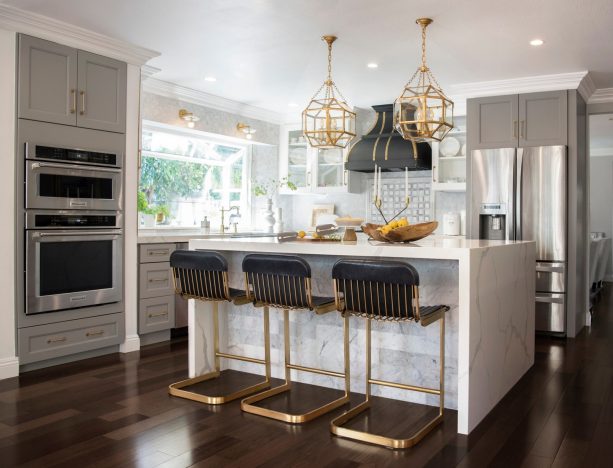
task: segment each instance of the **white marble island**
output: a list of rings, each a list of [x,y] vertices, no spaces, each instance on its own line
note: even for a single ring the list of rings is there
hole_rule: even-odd
[[[420,301],[422,305],[445,304],[451,307],[446,317],[445,385],[445,407],[458,410],[458,433],[469,434],[534,363],[534,322],[535,242],[516,242],[454,239],[432,236],[408,245],[369,243],[364,237],[352,244],[295,241],[282,243],[270,238],[220,239],[194,239],[189,242],[190,249],[218,251],[229,260],[231,286],[244,289],[241,263],[245,254],[257,252],[295,254],[305,258],[312,267],[313,295],[332,296],[331,268],[340,257],[362,257],[403,260],[412,264],[420,273]],[[438,324],[425,327],[411,323],[373,324],[373,378],[427,386],[436,386],[438,381]],[[291,313],[292,361],[308,366],[342,370],[342,321],[336,312],[320,316],[300,311]],[[231,303],[220,307],[221,349],[233,353],[263,358],[263,344],[261,310],[248,305],[234,311]],[[190,377],[211,370],[213,361],[211,305],[207,303],[190,301],[189,324],[189,342]],[[364,320],[353,316],[350,321],[351,387],[353,392],[364,392]],[[271,351],[273,377],[283,377],[283,331],[281,311],[271,310]],[[374,386],[375,395],[437,405],[439,397]],[[341,389],[342,382],[327,376],[296,373],[295,380]],[[224,367],[262,374],[263,368],[255,364],[222,360]]]

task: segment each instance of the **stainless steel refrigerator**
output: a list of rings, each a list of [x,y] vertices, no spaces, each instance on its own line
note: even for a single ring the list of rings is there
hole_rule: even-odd
[[[560,334],[566,334],[567,233],[567,146],[547,146],[543,147],[510,148],[475,150],[471,154],[471,181],[468,199],[470,206],[469,235],[473,238],[509,240],[536,240],[536,317],[535,324],[537,331]]]

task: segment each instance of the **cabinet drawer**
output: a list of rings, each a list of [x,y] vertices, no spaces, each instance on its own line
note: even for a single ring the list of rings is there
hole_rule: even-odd
[[[119,313],[45,325],[23,328],[18,330],[18,343],[20,364],[25,364],[120,344],[124,338],[124,313]]]
[[[139,299],[174,295],[174,287],[172,277],[172,272],[169,262],[161,262],[159,263],[146,263],[140,265],[139,286]]]
[[[139,300],[139,333],[142,334],[174,328],[175,324],[175,296],[167,296]]]
[[[163,262],[168,262],[173,251],[176,249],[175,244],[142,244],[140,247],[140,263]]]

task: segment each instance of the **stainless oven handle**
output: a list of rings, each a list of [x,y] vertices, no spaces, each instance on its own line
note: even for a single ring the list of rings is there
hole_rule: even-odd
[[[99,172],[103,172],[120,173],[121,169],[108,168],[100,167],[93,167],[85,169],[81,166],[75,167],[69,164],[59,164],[40,162],[36,162],[31,164],[31,169],[46,168],[44,167],[52,168],[67,169],[85,171]]]
[[[91,235],[102,236],[121,235],[123,231],[116,231],[118,230],[99,232],[101,231],[80,231],[76,230],[72,232],[42,232],[34,234],[34,237],[53,237],[76,236]]]

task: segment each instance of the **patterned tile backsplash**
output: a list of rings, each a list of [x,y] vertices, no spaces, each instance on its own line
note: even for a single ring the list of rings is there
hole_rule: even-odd
[[[430,220],[431,216],[431,183],[429,178],[409,178],[408,193],[410,202],[408,208],[403,212],[401,216],[406,216],[411,224]],[[397,213],[405,208],[405,184],[404,179],[397,178],[389,179],[383,178],[381,192],[382,203],[381,210],[389,222]],[[368,186],[368,218],[371,222],[381,224],[385,222],[381,214],[373,205],[373,180],[370,180]]]

